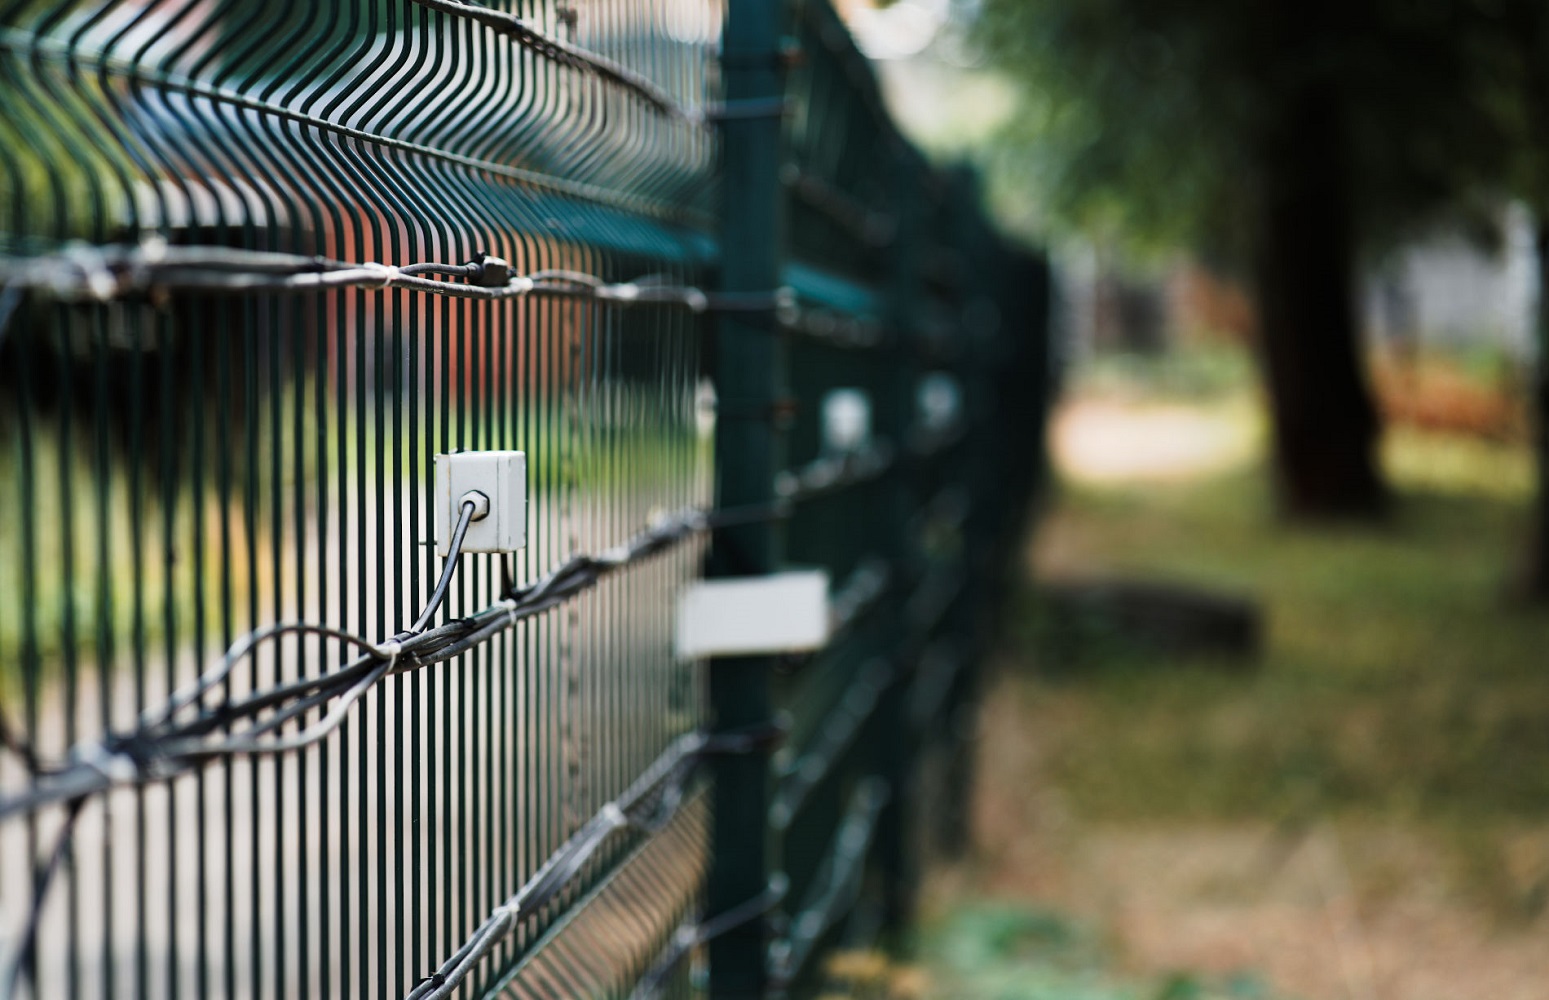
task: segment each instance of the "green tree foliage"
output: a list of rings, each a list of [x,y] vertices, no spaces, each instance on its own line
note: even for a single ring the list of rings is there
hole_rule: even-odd
[[[1498,59],[1504,0],[1051,0],[984,0],[978,35],[993,61],[1020,85],[1022,111],[1003,138],[1006,164],[1037,199],[1049,223],[1144,246],[1189,246],[1250,274],[1259,309],[1262,352],[1275,422],[1275,455],[1283,505],[1292,513],[1335,516],[1374,513],[1385,503],[1373,453],[1378,426],[1358,356],[1354,276],[1356,259],[1462,200],[1500,162],[1508,140],[1500,125],[1512,70]]]
[[[1008,165],[1036,196],[1050,224],[1166,248],[1181,244],[1239,257],[1248,252],[1254,204],[1275,164],[1269,161],[1298,106],[1315,94],[1344,149],[1357,219],[1365,243],[1379,246],[1443,208],[1453,208],[1471,180],[1500,164],[1505,90],[1515,85],[1523,69],[1503,63],[1496,29],[1509,30],[1505,0],[1318,0],[1308,3],[1270,0],[1245,5],[1222,0],[986,0],[976,31],[989,56],[1021,87],[1020,113],[1001,136]]]

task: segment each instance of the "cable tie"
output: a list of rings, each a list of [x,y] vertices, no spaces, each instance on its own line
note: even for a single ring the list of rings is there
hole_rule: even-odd
[[[508,286],[511,278],[509,261],[489,254],[482,254],[472,263],[478,267],[473,284],[484,287],[501,288]]]
[[[85,297],[101,302],[109,301],[118,292],[118,284],[107,264],[106,258],[99,249],[83,242],[75,241],[65,247],[61,255],[80,273],[80,284],[84,284]],[[72,276],[65,267],[56,270],[48,283],[53,293],[66,298],[81,294],[79,285],[69,280]]]
[[[600,818],[604,819],[611,829],[621,829],[630,825],[630,821],[627,815],[616,801],[610,801],[602,807],[598,814]]]
[[[623,302],[632,302],[638,300],[641,292],[640,286],[632,283],[606,285],[599,287],[595,294],[599,299]]]
[[[518,275],[511,278],[508,287],[516,294],[527,294],[533,292],[536,288],[536,283],[531,277]]]
[[[394,266],[386,265],[375,262],[368,262],[361,265],[362,269],[366,270],[381,278],[381,283],[375,287],[386,289],[395,283],[401,276],[400,268]]]
[[[91,745],[77,758],[80,765],[98,773],[112,784],[127,783],[132,781],[139,775],[139,764],[129,755],[122,752],[111,752],[100,743]]]
[[[169,242],[159,234],[153,234],[144,238],[139,245],[139,251],[140,263],[147,265],[154,265],[162,263],[168,256]]]

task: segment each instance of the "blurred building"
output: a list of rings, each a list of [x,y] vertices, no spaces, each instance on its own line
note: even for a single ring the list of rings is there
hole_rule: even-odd
[[[1499,247],[1487,248],[1457,232],[1438,234],[1402,250],[1366,277],[1363,284],[1365,324],[1377,344],[1401,348],[1484,349],[1519,361],[1537,357],[1533,327],[1537,288],[1533,225],[1525,209],[1514,205],[1502,213]]]

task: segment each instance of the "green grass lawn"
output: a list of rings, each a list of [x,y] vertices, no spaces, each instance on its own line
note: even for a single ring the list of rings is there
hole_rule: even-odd
[[[1400,429],[1389,431],[1382,457],[1398,498],[1389,523],[1369,526],[1291,526],[1277,519],[1261,455],[1229,470],[1178,481],[1087,484],[1066,476],[1038,532],[1040,572],[1124,576],[1201,585],[1251,596],[1259,602],[1268,623],[1265,649],[1253,662],[1155,654],[1104,631],[1100,624],[1050,621],[1031,579],[1016,599],[1007,657],[1046,708],[1039,717],[1052,728],[1045,773],[1082,817],[1095,821],[1266,820],[1294,825],[1325,818],[1416,824],[1451,843],[1472,885],[1511,907],[1541,908],[1549,873],[1527,879],[1505,870],[1500,841],[1549,819],[1549,609],[1523,607],[1509,595],[1530,525],[1531,462],[1525,448]],[[1194,405],[1239,420],[1241,409],[1221,395]]]
[[[1530,526],[1534,466],[1525,445],[1395,427],[1386,433],[1381,458],[1396,498],[1392,517],[1379,525],[1288,525],[1276,515],[1252,370],[1238,354],[1219,351],[1156,361],[1106,361],[1077,373],[1055,434],[1059,473],[1029,548],[1029,571],[1011,604],[982,736],[976,794],[976,851],[939,876],[926,906],[919,951],[932,997],[977,1000],[1196,1000],[1369,995],[1341,980],[1353,953],[1385,997],[1433,997],[1441,981],[1491,981],[1498,995],[1539,996],[1549,881],[1549,612],[1512,599]],[[1254,599],[1264,617],[1264,645],[1257,656],[1179,655],[1145,648],[1102,621],[1057,619],[1039,598],[1038,580],[1113,577],[1205,588]]]
[[[938,996],[1016,1000],[1108,1000],[1284,996],[1252,962],[1211,973],[1135,960],[1089,895],[1098,884],[1080,871],[1083,846],[1093,836],[1166,836],[1248,838],[1269,900],[1295,890],[1266,888],[1287,853],[1322,836],[1341,842],[1357,909],[1382,927],[1388,898],[1402,917],[1428,898],[1480,936],[1539,934],[1549,896],[1549,608],[1526,607],[1512,596],[1531,522],[1532,460],[1525,446],[1401,428],[1388,430],[1381,459],[1397,498],[1391,519],[1375,526],[1289,525],[1276,516],[1263,444],[1266,433],[1243,364],[1218,357],[1164,362],[1160,371],[1101,369],[1077,379],[1070,406],[1097,401],[1104,428],[1123,424],[1125,407],[1140,428],[1157,412],[1220,423],[1221,456],[1177,475],[1116,476],[1111,452],[1086,476],[1067,460],[1038,527],[1027,574],[1010,611],[984,752],[979,853],[933,898],[920,950]],[[1256,658],[1166,654],[1142,647],[1098,621],[1055,620],[1039,599],[1038,578],[1116,577],[1191,585],[1252,597],[1265,615],[1265,646]],[[1226,910],[1260,892],[1221,861]],[[1422,843],[1419,855],[1383,856],[1390,843]],[[1384,931],[1378,947],[1403,946],[1403,931]],[[1156,902],[1186,914],[1193,902]]]
[[[930,927],[924,957],[931,974],[928,979],[930,996],[960,1000],[1272,1000],[1269,988],[1252,972],[1210,977],[1182,971],[1151,975],[1129,973],[1116,966],[1112,949],[1090,928],[1072,922],[1067,916],[1034,906],[999,903],[962,907]]]

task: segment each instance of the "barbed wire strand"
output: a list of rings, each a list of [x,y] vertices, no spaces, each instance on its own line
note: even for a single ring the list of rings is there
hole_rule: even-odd
[[[576,272],[544,270],[529,274],[514,273],[506,260],[485,253],[465,264],[420,262],[397,266],[371,262],[347,262],[322,257],[211,246],[175,246],[158,237],[135,244],[69,244],[59,252],[32,256],[0,256],[0,279],[8,296],[32,288],[65,300],[106,302],[134,295],[154,296],[172,291],[218,293],[303,292],[342,288],[401,289],[469,299],[495,300],[535,295],[593,299],[605,302],[680,305],[698,314],[719,306],[716,298],[693,286],[669,284],[651,276],[635,282],[611,283],[599,277]],[[751,305],[773,310],[788,297],[776,292]],[[751,304],[740,299],[727,302],[727,309],[747,310]]]
[[[832,459],[821,459],[821,476],[797,469],[783,480],[807,487],[787,489],[773,502],[711,512],[693,508],[666,515],[622,543],[593,555],[576,555],[526,587],[514,588],[498,604],[435,628],[424,627],[443,602],[475,504],[464,502],[442,577],[413,629],[381,643],[329,626],[307,623],[280,623],[257,629],[237,639],[217,665],[158,709],[144,713],[136,730],[72,748],[64,765],[47,766],[0,720],[0,739],[28,765],[35,783],[26,793],[0,800],[0,822],[63,802],[67,816],[49,857],[58,858],[66,851],[76,815],[87,800],[116,786],[169,779],[220,756],[291,753],[320,742],[338,727],[366,691],[387,676],[450,659],[523,620],[553,608],[595,585],[603,576],[671,548],[687,538],[713,529],[790,517],[797,502],[830,492],[843,484]],[[293,681],[209,707],[202,700],[264,643],[290,634],[317,635],[365,650],[363,655],[325,674]],[[473,937],[433,978],[456,986],[476,958],[465,962],[471,953],[481,955],[539,903],[531,901],[543,886],[535,881],[515,898],[515,909],[497,911],[490,926]],[[654,765],[614,805],[624,814],[606,808],[578,832],[605,839],[624,825],[649,830],[653,822],[627,818],[646,790],[661,784]],[[316,724],[289,736],[261,739],[315,708],[338,701]],[[27,926],[38,923],[58,863],[51,862],[39,882]],[[854,483],[870,481],[879,474],[875,460],[862,460],[849,469]],[[199,739],[245,719],[255,720],[249,728],[211,744]],[[11,996],[23,975],[26,950],[21,947],[6,977]],[[675,810],[683,788],[666,791],[660,801]],[[178,714],[197,704],[202,712],[184,723],[175,722]],[[533,879],[556,872],[554,858]],[[695,754],[710,744],[698,734]],[[276,714],[260,721],[257,716],[272,708]],[[560,888],[578,872],[568,869]],[[422,995],[444,998],[446,990]],[[734,745],[726,752],[747,752]]]
[[[173,740],[163,748],[169,756],[191,758],[258,752],[278,753],[301,748],[321,740],[341,724],[357,700],[396,665],[401,648],[400,640],[421,631],[442,605],[477,506],[473,500],[463,501],[440,580],[411,629],[381,646],[366,645],[378,656],[386,654],[377,667],[367,672],[341,695],[329,689],[288,707],[241,737],[212,746],[185,745]],[[12,997],[29,970],[47,891],[68,850],[77,817],[91,792],[85,792],[67,800],[66,814],[46,864],[35,879],[36,888],[25,928],[6,978],[5,997]],[[206,694],[230,675],[235,665],[253,653],[262,639],[295,632],[322,633],[350,642],[359,638],[324,626],[301,625],[271,628],[252,633],[232,646],[218,668],[201,676],[190,688],[174,694],[153,726],[170,722],[182,708],[201,702]],[[260,744],[255,737],[275,730],[319,705],[337,699],[337,703],[318,723],[292,736]],[[15,739],[8,724],[0,716],[0,739],[22,758],[35,777],[39,772],[38,761],[30,746]],[[111,769],[91,765],[106,778],[112,777]]]
[[[156,709],[144,712],[135,730],[73,747],[62,765],[45,765],[34,759],[35,771],[42,779],[24,793],[0,800],[0,822],[84,795],[96,794],[121,784],[139,784],[170,778],[211,756],[287,752],[318,742],[332,729],[312,732],[303,740],[255,742],[252,737],[272,732],[306,711],[341,697],[353,702],[371,685],[360,682],[421,668],[450,659],[524,620],[553,608],[595,585],[604,576],[670,548],[687,538],[717,528],[789,517],[799,502],[829,493],[849,483],[868,482],[880,474],[877,460],[860,457],[849,465],[821,458],[821,476],[800,470],[781,475],[788,487],[777,501],[717,511],[689,508],[664,516],[622,543],[598,553],[573,557],[527,586],[512,589],[500,601],[474,614],[419,631],[403,632],[381,643],[330,626],[296,622],[267,625],[237,638],[218,665]],[[315,635],[363,650],[363,654],[323,674],[292,681],[206,707],[203,697],[227,680],[235,668],[264,644],[291,634]],[[847,621],[872,602],[882,584],[869,569],[851,582],[865,582],[864,594],[840,593],[837,621]],[[201,744],[196,739],[245,720],[255,720],[252,727],[215,744]],[[202,710],[190,720],[177,722],[177,716],[197,703]],[[256,717],[272,709],[278,714],[260,722]]]
[[[237,639],[228,650],[216,668],[200,676],[191,686],[171,694],[159,715],[142,714],[141,729],[168,724],[184,708],[203,701],[203,697],[226,680],[237,665],[255,652],[259,645],[282,635],[299,633],[319,635],[364,648],[382,658],[395,660],[399,649],[386,644],[379,646],[352,634],[328,627],[295,623],[284,623],[255,630]],[[410,629],[394,638],[398,643],[422,632],[443,602],[459,558],[464,540],[476,506],[471,500],[461,505],[442,574],[426,606]]]
[[[697,917],[681,924],[676,930],[656,962],[637,983],[629,995],[629,1000],[659,1000],[673,971],[693,950],[727,933],[764,917],[783,902],[789,887],[789,878],[784,872],[775,872],[764,892],[712,917]]]
[[[680,736],[621,795],[605,804],[564,843],[507,901],[490,913],[464,944],[409,993],[405,1000],[443,1000],[452,993],[473,968],[502,939],[562,892],[615,834],[628,830],[651,834],[663,829],[680,807],[701,757],[714,747],[713,737],[697,731]]]

